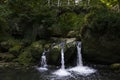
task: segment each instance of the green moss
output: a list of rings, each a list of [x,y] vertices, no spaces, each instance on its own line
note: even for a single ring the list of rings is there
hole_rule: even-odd
[[[40,60],[43,50],[43,45],[42,47],[41,42],[37,41],[39,42],[34,42],[28,47],[23,50],[23,52],[21,52],[18,58],[19,63],[25,66],[28,66],[38,64],[39,60]]]
[[[59,45],[54,46],[51,50],[50,48],[50,51],[47,55],[47,59],[49,64],[56,65],[60,65],[61,63],[61,49]],[[64,50],[65,64],[69,64],[73,63],[74,57],[76,57],[75,51],[76,52],[77,51],[75,45],[71,44],[73,45],[67,44],[66,43]]]
[[[78,32],[73,31],[69,31],[67,35],[67,37],[72,37],[70,38],[76,37],[77,33]]]
[[[3,40],[0,44],[0,46],[2,49],[6,49],[6,51],[9,51],[9,49],[15,46],[20,45],[21,45],[21,42],[18,40],[13,39],[9,39],[4,41]]]
[[[65,60],[66,64],[73,64],[74,62],[73,63],[74,59],[78,56],[76,56],[77,52],[76,46],[74,45],[70,45],[72,46],[67,47],[65,53]]]
[[[120,63],[115,63],[111,65],[110,68],[116,72],[120,73],[118,72],[120,72]]]
[[[7,53],[0,53],[0,60],[2,61],[9,62],[14,61],[12,60],[16,57],[14,55]]]
[[[13,46],[13,47],[9,49],[9,53],[10,53],[16,56],[16,58],[19,54],[22,47],[21,45],[15,45],[17,46]]]
[[[58,65],[60,63],[58,61],[60,57],[60,48],[53,48],[53,50],[52,48],[47,56],[48,60],[48,63],[54,65]]]
[[[97,10],[92,13],[88,14],[85,21],[85,26],[83,27],[81,32],[82,36],[82,49],[84,56],[86,60],[91,61],[96,63],[109,64],[117,62],[119,62],[120,58],[119,56],[120,56],[119,52],[120,48],[120,37],[119,39],[120,33],[120,29],[119,25],[120,27],[119,20],[120,22],[120,17],[117,16],[120,16],[120,14],[111,12],[109,11],[103,10],[101,9],[102,10]],[[103,12],[104,11],[104,14]]]
[[[32,56],[32,54],[29,50],[28,48],[27,50],[26,50],[20,54],[18,59],[19,63],[25,66],[28,66],[33,64],[34,60]]]

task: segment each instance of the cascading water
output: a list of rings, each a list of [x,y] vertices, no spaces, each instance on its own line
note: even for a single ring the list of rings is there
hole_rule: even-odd
[[[52,74],[54,74],[60,76],[67,76],[72,75],[70,73],[65,70],[65,66],[64,57],[64,47],[65,43],[63,41],[60,45],[61,49],[61,68]]]
[[[40,70],[44,71],[48,70],[47,67],[46,57],[45,53],[48,52],[44,50],[44,51],[41,57],[41,67],[38,68],[38,70]]]
[[[46,58],[45,53],[45,51],[44,51],[41,58],[41,67],[46,68],[47,66]]]
[[[93,69],[86,66],[83,66],[83,64],[81,52],[81,42],[77,42],[77,66],[73,68],[69,69],[69,71],[74,71],[78,73],[78,74],[85,75],[85,76],[95,72],[97,71]]]
[[[77,42],[77,58],[78,56],[77,61],[77,66],[83,66],[82,58],[81,51],[81,42]]]
[[[64,43],[61,43],[61,69],[65,69],[65,65],[64,58]]]

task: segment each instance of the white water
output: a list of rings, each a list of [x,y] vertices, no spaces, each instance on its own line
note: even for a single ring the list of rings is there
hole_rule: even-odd
[[[65,70],[65,66],[64,57],[64,43],[61,43],[60,47],[61,45],[61,68],[52,74],[54,74],[58,76],[67,76],[72,75],[70,73]]]
[[[65,65],[64,58],[64,49],[62,47],[61,52],[61,69],[65,69]]]
[[[93,69],[86,66],[83,66],[83,64],[81,52],[81,42],[78,42],[77,45],[77,66],[73,68],[69,69],[69,71],[73,71],[78,73],[78,74],[86,76],[87,75],[92,74],[90,73],[95,73],[97,71]]]
[[[77,66],[83,66],[82,58],[81,51],[81,42],[78,42],[77,45],[77,58],[78,56],[77,61]]]
[[[47,64],[46,60],[45,51],[44,51],[41,57],[41,67],[38,68],[38,70],[43,71],[49,70],[47,68]]]

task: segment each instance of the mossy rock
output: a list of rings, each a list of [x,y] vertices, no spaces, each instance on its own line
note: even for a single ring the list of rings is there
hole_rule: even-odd
[[[17,68],[15,69],[21,68],[21,64],[20,66],[17,62],[0,62],[0,69],[6,69],[7,68],[14,69]]]
[[[120,63],[115,63],[110,66],[112,68],[110,69],[120,70]]]
[[[105,9],[104,13],[105,12],[104,14],[102,9],[98,10],[97,10],[93,13],[88,14],[86,17],[85,22],[85,26],[81,29],[82,47],[82,52],[84,56],[84,59],[88,61],[90,61],[96,63],[105,64],[109,64],[116,63],[120,61],[120,51],[119,53],[120,47],[120,37],[119,39],[120,33],[120,29],[119,25],[120,27],[119,21],[120,23],[120,14],[111,12],[110,11],[106,11]],[[117,22],[114,24],[112,23]]]
[[[68,47],[66,51],[65,52],[65,64],[68,65],[73,65],[75,60],[76,60],[77,56],[77,51],[76,46],[73,45],[73,46]]]
[[[55,65],[61,65],[61,49],[59,45],[55,45],[50,51],[47,55],[48,63],[48,64]],[[69,64],[73,63],[74,58],[72,57],[77,57],[75,53],[76,53],[76,49],[75,45],[71,44],[73,45],[66,44],[64,48],[64,54],[65,64]]]
[[[77,32],[75,31],[69,31],[67,35],[67,37],[72,38],[76,37],[77,36]]]
[[[17,45],[13,46],[13,47],[9,49],[9,53],[10,53],[17,57],[19,55],[22,48],[22,46],[20,45]]]
[[[27,49],[20,54],[18,59],[19,63],[25,66],[28,66],[33,65],[34,60],[32,56],[32,54],[29,48]]]
[[[17,45],[21,45],[21,42],[17,40],[13,39],[8,39],[8,40],[0,42],[0,47],[3,52],[8,52],[10,48],[11,48]]]
[[[50,43],[48,43],[44,45],[44,49],[49,50],[50,49],[52,44]]]
[[[25,66],[28,66],[38,64],[40,61],[41,56],[44,49],[43,48],[42,44],[38,41],[39,42],[33,42],[30,46],[25,48],[21,53],[18,58],[19,63]]]
[[[120,73],[118,72],[120,72],[120,63],[115,63],[111,65],[110,68],[116,72]]]
[[[47,58],[48,64],[53,65],[59,65],[60,64],[58,60],[59,60],[60,56],[60,48],[53,48],[53,50],[52,48],[48,54],[47,53]]]
[[[43,50],[43,44],[45,44],[39,41],[35,42],[33,42],[30,47],[31,47],[32,50],[36,50],[40,51]]]
[[[39,61],[44,50],[43,46],[44,48],[43,44],[44,43],[42,43],[38,41],[39,42],[33,42],[30,47],[30,51],[31,51],[33,57],[35,58],[36,62],[40,62]]]
[[[96,63],[109,64],[117,62],[119,62],[120,58],[119,55],[120,57],[119,50],[120,46],[119,45],[119,41],[112,41],[108,42],[110,41],[105,41],[105,43],[102,43],[102,41],[98,39],[90,38],[86,38],[88,39],[83,39],[82,42],[82,52],[86,60],[89,61]]]
[[[2,61],[9,62],[14,61],[12,60],[16,57],[15,56],[9,53],[0,53],[0,60]]]

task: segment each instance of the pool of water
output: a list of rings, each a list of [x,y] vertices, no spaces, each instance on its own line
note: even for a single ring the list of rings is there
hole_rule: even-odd
[[[93,66],[88,65],[91,67],[97,70],[95,73],[88,75],[85,76],[84,74],[84,76],[76,73],[75,72],[71,72],[71,76],[69,76],[61,77],[51,74],[59,68],[57,68],[49,67],[49,70],[47,71],[39,71],[35,68],[31,69],[7,69],[9,68],[4,69],[0,69],[0,80],[120,80],[120,74],[115,72],[108,68],[110,67],[103,65],[91,65]]]

